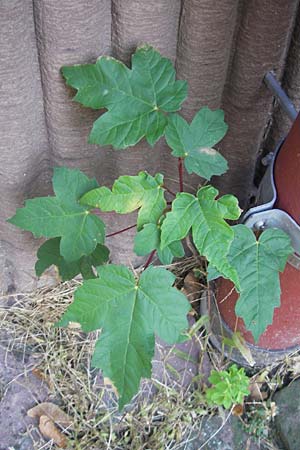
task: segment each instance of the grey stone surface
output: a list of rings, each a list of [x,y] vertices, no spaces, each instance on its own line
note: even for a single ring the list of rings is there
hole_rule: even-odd
[[[193,379],[199,372],[200,358],[199,345],[196,339],[192,339],[180,344],[172,346],[164,343],[160,339],[156,338],[156,349],[154,359],[152,365],[152,379],[157,380],[164,384],[180,389],[185,389],[190,386],[193,381]],[[206,372],[210,370],[210,363],[206,354]]]
[[[11,448],[18,450],[33,450],[32,440],[27,436],[24,436],[28,425],[34,422],[27,415],[27,410],[34,406],[38,402],[44,401],[47,397],[47,389],[45,385],[30,372],[34,362],[25,354],[15,351],[11,352],[0,345],[0,384],[1,388],[0,399],[0,450],[7,450]]]
[[[201,429],[193,432],[190,436],[186,436],[186,442],[179,447],[177,445],[176,450],[199,450],[200,446],[204,450],[260,450],[262,447],[255,443],[251,437],[242,430],[239,420],[232,416],[223,426],[223,418],[214,415],[213,417],[203,420]]]
[[[287,450],[300,450],[300,379],[293,382],[288,386],[276,393],[274,397],[278,410],[275,420],[276,428],[280,438]]]

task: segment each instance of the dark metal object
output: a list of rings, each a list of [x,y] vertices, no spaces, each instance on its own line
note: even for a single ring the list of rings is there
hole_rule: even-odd
[[[274,207],[277,200],[277,191],[274,176],[274,171],[276,159],[282,145],[282,141],[277,147],[275,151],[271,162],[260,185],[255,207],[249,209],[241,218],[241,222],[250,228],[257,230],[263,230],[269,228],[279,228],[289,234],[295,252],[296,253],[289,258],[289,263],[299,270],[300,268],[300,259],[298,255],[300,255],[300,226],[289,214],[282,210]]]
[[[281,106],[291,120],[291,122],[295,120],[297,116],[297,112],[293,104],[287,95],[281,87],[279,83],[272,72],[268,72],[264,77],[264,81],[265,83],[272,92],[274,95],[278,100]]]
[[[250,228],[257,230],[262,230],[268,228],[279,228],[285,231],[290,236],[295,253],[289,260],[289,263],[298,270],[300,269],[300,227],[296,218],[287,212],[282,206],[277,204],[278,196],[277,188],[275,182],[275,163],[283,142],[280,142],[272,156],[269,154],[268,168],[260,185],[255,207],[248,210],[240,220]],[[292,121],[295,121],[297,117],[297,112],[293,104],[276,79],[271,71],[265,75],[264,81],[279,101],[282,107]],[[298,147],[293,143],[291,147],[293,156],[297,155],[294,149]],[[287,173],[284,174],[285,179],[284,184],[289,185]],[[291,164],[293,165],[297,164],[292,157]],[[286,191],[285,187],[281,185],[281,191]],[[283,157],[286,161],[286,150],[285,149]]]

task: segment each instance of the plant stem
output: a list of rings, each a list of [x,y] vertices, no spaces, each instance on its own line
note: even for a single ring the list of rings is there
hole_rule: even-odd
[[[135,225],[132,225],[123,229],[117,231],[110,234],[106,235],[106,238],[114,236],[120,234],[129,230],[137,226],[137,224],[133,224]]]
[[[185,239],[186,239],[186,242],[187,246],[191,252],[193,256],[199,256],[199,254],[195,248],[192,242],[190,235],[188,234]]]
[[[144,266],[144,270],[147,269],[147,268],[151,263],[153,259],[156,252],[156,249],[154,249],[150,254]]]
[[[183,158],[178,158],[178,166],[179,182],[179,188],[180,192],[183,192]]]

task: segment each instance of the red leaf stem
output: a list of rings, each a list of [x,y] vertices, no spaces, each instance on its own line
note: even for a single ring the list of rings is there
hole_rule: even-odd
[[[183,158],[178,158],[178,166],[179,182],[179,188],[180,192],[183,192]]]
[[[147,269],[147,268],[151,263],[153,259],[156,252],[156,249],[154,249],[150,254],[144,266],[144,270]]]
[[[114,236],[120,234],[129,230],[137,226],[137,224],[133,224],[135,225],[132,225],[123,229],[117,231],[110,234],[106,235],[106,238]]]

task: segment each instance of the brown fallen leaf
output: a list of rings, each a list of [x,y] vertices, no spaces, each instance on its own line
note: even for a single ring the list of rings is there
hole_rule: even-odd
[[[197,310],[200,299],[201,293],[203,289],[202,289],[198,279],[191,270],[185,277],[181,291],[185,294],[191,305],[195,310]],[[189,313],[192,314],[193,316],[193,313]],[[194,314],[196,313],[195,311]]]
[[[66,436],[63,435],[55,425],[53,421],[47,416],[45,415],[41,415],[40,418],[39,425],[40,433],[47,438],[52,439],[55,444],[61,448],[66,448],[68,444]]]
[[[268,396],[268,393],[263,391],[261,391],[261,383],[256,382],[256,380],[252,380],[249,387],[250,393],[251,398],[256,401],[261,401],[265,400]]]
[[[44,402],[35,406],[26,412],[28,416],[33,418],[37,417],[46,416],[50,419],[55,423],[63,427],[69,427],[72,425],[72,421],[70,417],[66,413],[60,409],[58,405],[48,402]]]

